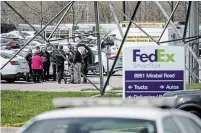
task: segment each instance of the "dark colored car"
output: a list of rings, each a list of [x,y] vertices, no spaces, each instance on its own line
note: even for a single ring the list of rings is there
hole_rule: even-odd
[[[2,49],[9,49],[7,50],[14,49],[18,49],[22,46],[20,46],[21,42],[19,40],[4,38],[0,38],[0,44]]]
[[[201,118],[201,90],[197,89],[199,90],[192,90],[176,91],[168,92],[164,94],[164,97],[172,97],[176,96],[175,106],[174,107],[179,109],[193,113],[199,117]]]

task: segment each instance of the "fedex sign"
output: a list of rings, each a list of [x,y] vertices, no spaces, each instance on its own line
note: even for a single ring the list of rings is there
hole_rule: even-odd
[[[142,62],[175,62],[174,58],[175,54],[169,54],[165,53],[165,49],[155,49],[155,51],[154,52],[149,54],[145,53],[142,53],[140,49],[134,49],[133,52],[133,62],[136,62],[137,60],[137,59],[141,61]]]

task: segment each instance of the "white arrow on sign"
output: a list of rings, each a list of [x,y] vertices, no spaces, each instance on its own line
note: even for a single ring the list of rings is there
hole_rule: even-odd
[[[162,89],[164,89],[164,86],[162,85],[159,87]]]
[[[133,97],[131,95],[127,97],[130,99]]]
[[[127,87],[130,89],[134,88],[130,85]]]

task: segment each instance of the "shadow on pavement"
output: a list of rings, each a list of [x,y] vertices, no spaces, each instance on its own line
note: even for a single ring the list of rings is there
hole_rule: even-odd
[[[18,81],[11,83],[9,83],[5,81],[1,81],[1,84],[35,84],[32,82],[21,82],[23,81],[19,82]]]

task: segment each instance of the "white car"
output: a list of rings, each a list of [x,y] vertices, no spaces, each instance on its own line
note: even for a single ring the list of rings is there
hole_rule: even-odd
[[[23,35],[20,34],[19,31],[13,30],[15,31],[13,31],[6,33],[2,34],[2,36],[6,36],[5,35],[11,38],[15,38],[24,39],[23,36],[27,39],[29,39],[35,36],[35,32],[33,31],[21,31],[21,32]],[[36,38],[40,39],[38,38],[41,38],[37,36]]]
[[[26,78],[26,77],[29,72],[29,67],[27,63],[27,62],[24,57],[20,56],[17,55],[17,56],[8,63],[1,71],[1,80],[5,80],[10,83],[14,82],[19,78]],[[12,54],[12,51],[4,50],[3,49],[0,53],[0,66],[2,67],[8,60],[14,56],[14,54]]]
[[[35,32],[33,31],[21,31],[21,32],[25,37],[26,38],[31,38],[35,36]],[[19,34],[19,33],[18,32],[18,34]]]
[[[116,55],[117,54],[113,53],[108,57],[107,56],[105,52],[102,52],[102,58],[103,72],[106,73],[108,72],[106,71],[110,71],[114,62],[115,58],[116,60]],[[114,68],[112,73],[114,74],[115,72],[122,71],[122,57],[119,57]],[[96,68],[94,72],[98,74],[99,72],[99,62],[98,55],[98,51],[94,51],[93,49],[93,52],[95,56],[95,62]],[[109,70],[107,70],[107,58],[108,58],[109,64]]]
[[[87,102],[86,98],[81,98],[78,100],[74,100],[71,98],[63,99],[62,97],[63,103],[57,104],[62,108],[40,114],[35,117],[17,131],[17,133],[80,133],[201,133],[201,120],[196,116],[190,113],[179,110],[173,109],[167,109],[154,107],[150,107],[150,102],[146,103],[149,105],[140,105],[143,100],[137,104],[133,104],[131,103],[123,106],[119,104],[117,105],[118,100],[113,101],[111,98],[107,100],[108,105],[104,105],[107,99],[96,99],[94,98]],[[150,98],[145,100],[150,101]],[[68,107],[64,105],[69,104]],[[134,100],[133,103],[137,103]],[[82,107],[75,107],[80,106]]]
[[[14,32],[10,32],[8,33],[4,33],[0,35],[2,37],[12,38],[19,39],[24,39],[21,35],[17,34]]]

